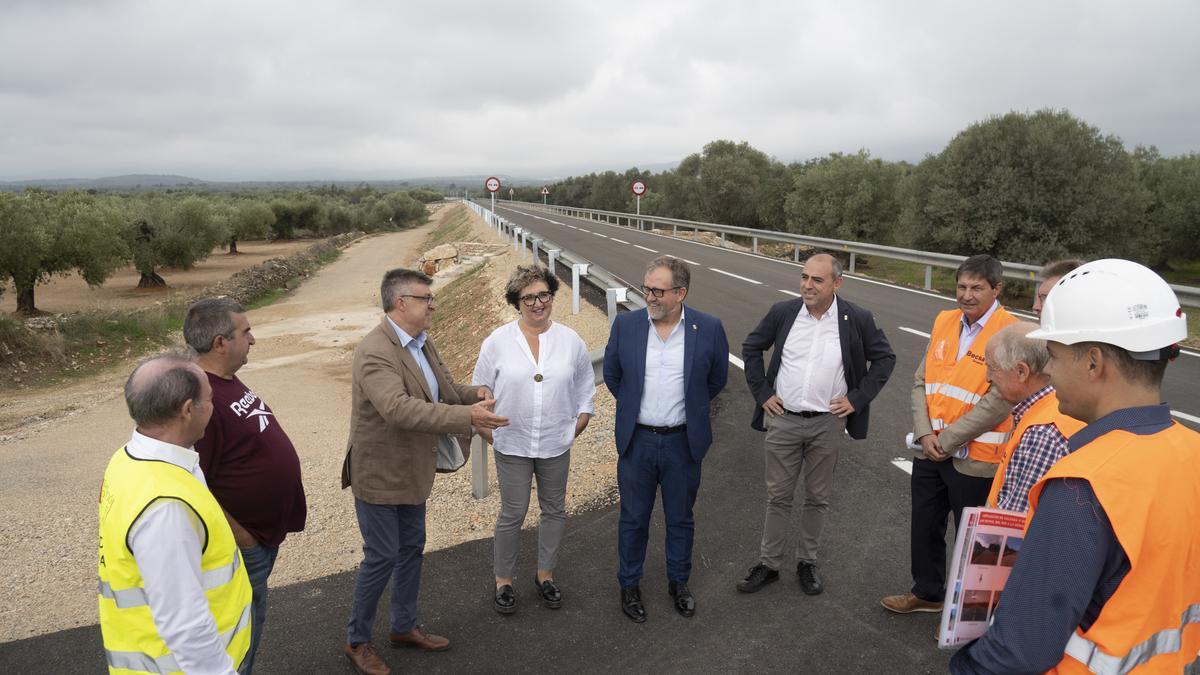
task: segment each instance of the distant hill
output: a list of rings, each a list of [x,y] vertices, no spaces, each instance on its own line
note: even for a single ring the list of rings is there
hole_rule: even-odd
[[[91,179],[82,178],[76,179],[35,179],[16,181],[0,181],[0,189],[19,190],[29,187],[41,187],[49,189],[67,189],[71,188],[109,190],[136,189],[150,189],[209,185],[208,181],[180,175],[129,174]]]

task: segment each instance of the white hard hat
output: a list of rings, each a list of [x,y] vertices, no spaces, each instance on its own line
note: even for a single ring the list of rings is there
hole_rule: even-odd
[[[1084,342],[1100,342],[1123,348],[1136,358],[1151,360],[1166,358],[1162,351],[1175,345],[1187,336],[1186,318],[1172,289],[1161,277],[1145,266],[1124,259],[1102,259],[1085,264],[1062,277],[1053,287],[1044,303],[1040,329],[1028,333],[1029,338],[1048,340],[1069,345]]]

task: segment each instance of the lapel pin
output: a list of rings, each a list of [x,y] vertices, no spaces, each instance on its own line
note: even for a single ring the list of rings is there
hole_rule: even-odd
[[[692,327],[694,331],[698,330],[698,328],[696,324],[692,324]]]
[[[844,315],[843,318],[844,321],[848,321],[848,314],[846,315]]]

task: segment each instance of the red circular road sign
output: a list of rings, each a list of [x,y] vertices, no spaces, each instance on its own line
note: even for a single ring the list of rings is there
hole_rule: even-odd
[[[638,179],[631,182],[630,189],[633,195],[640,197],[644,195],[647,191],[647,186],[642,180]]]
[[[485,182],[485,189],[491,193],[495,193],[499,191],[501,186],[500,180],[495,177],[488,177]]]

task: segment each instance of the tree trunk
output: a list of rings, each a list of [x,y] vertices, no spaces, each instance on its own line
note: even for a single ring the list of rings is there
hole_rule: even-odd
[[[230,255],[238,255],[239,253],[237,246],[237,237],[232,237],[229,242],[228,253]]]
[[[31,316],[39,313],[35,306],[34,286],[24,289],[18,289],[17,296],[17,313]]]
[[[149,288],[160,288],[168,286],[163,278],[152,270],[151,272],[142,274],[137,287],[142,289]]]

